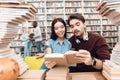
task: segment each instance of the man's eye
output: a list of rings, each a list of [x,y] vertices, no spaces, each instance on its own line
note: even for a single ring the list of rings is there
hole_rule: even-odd
[[[75,27],[71,25],[70,27],[72,28]]]
[[[78,27],[80,24],[77,24]]]
[[[76,26],[80,26],[80,23],[77,23]]]

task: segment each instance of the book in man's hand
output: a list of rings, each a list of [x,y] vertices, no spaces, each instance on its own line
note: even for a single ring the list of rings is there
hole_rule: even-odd
[[[79,63],[81,62],[78,62],[76,58],[74,57],[76,57],[76,53],[79,53],[76,51],[68,51],[63,54],[59,53],[55,53],[47,54],[45,56],[45,60],[48,61],[55,61],[58,66],[68,66],[74,64]]]

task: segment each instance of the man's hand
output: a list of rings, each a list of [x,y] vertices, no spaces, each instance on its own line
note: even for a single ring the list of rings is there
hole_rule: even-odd
[[[80,62],[82,62],[86,64],[87,65],[92,65],[92,58],[90,52],[86,50],[79,50],[78,52],[80,53],[77,53],[75,58],[79,61],[78,62],[82,63]]]

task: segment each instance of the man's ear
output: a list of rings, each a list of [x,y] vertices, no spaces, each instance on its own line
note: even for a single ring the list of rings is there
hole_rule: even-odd
[[[83,24],[85,31],[86,29],[86,23]]]

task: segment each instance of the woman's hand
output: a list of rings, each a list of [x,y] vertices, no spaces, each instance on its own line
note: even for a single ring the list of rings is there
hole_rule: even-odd
[[[44,56],[44,53],[39,53],[35,55],[37,57],[35,58],[40,58]]]
[[[56,64],[56,62],[54,61],[45,61],[46,67],[50,69],[54,67]]]

